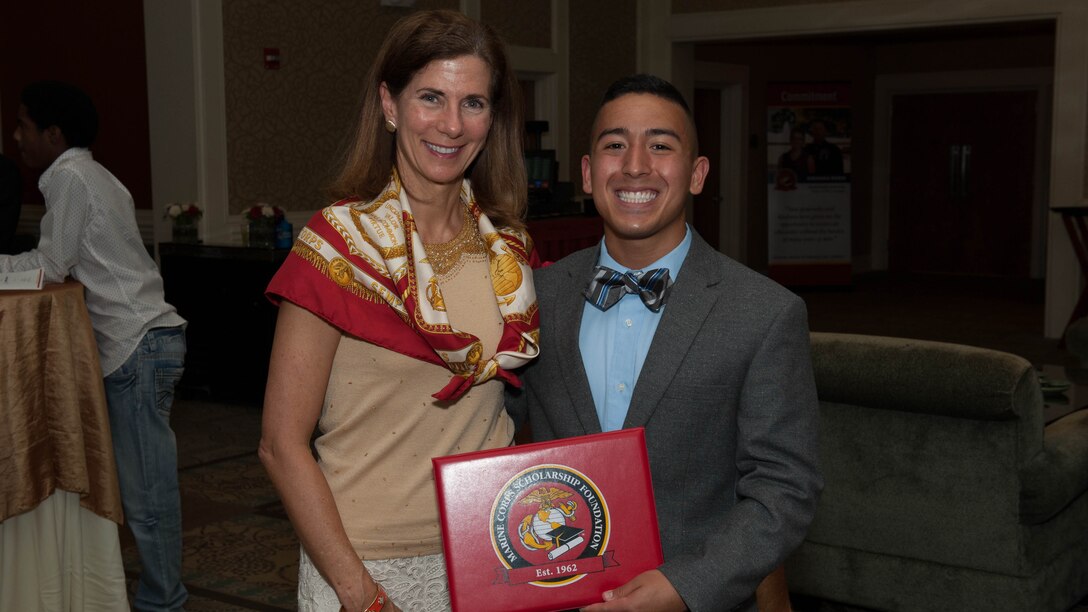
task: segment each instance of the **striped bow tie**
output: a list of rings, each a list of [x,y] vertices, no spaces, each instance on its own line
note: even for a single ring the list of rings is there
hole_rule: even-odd
[[[649,270],[638,276],[631,272],[624,273],[602,266],[597,266],[593,277],[584,293],[587,300],[602,311],[608,309],[616,303],[627,293],[637,294],[647,308],[657,313],[664,305],[671,285],[668,268],[662,268]]]

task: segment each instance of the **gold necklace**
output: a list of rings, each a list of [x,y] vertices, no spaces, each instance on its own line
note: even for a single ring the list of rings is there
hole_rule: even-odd
[[[486,249],[479,231],[478,225],[467,207],[463,207],[463,221],[461,229],[456,236],[447,242],[430,244],[424,243],[427,259],[436,275],[446,275],[458,268],[463,256],[468,255],[482,255],[486,257]]]

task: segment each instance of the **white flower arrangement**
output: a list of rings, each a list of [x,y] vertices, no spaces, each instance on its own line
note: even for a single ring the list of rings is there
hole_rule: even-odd
[[[165,217],[170,219],[176,224],[191,224],[200,219],[203,213],[202,209],[194,202],[188,203],[173,203],[167,206]]]
[[[273,223],[278,221],[284,217],[284,211],[278,207],[265,203],[257,203],[247,210],[245,214],[246,219],[252,222],[261,221],[268,223]]]

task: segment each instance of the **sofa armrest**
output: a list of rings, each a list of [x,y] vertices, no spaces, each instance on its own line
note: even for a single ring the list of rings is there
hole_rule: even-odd
[[[1043,523],[1056,515],[1078,497],[1088,491],[1088,409],[1083,409],[1066,416],[1045,428],[1043,448],[1025,464],[1021,471],[1020,522],[1026,525]]]
[[[821,401],[860,405],[876,408],[981,420],[1007,420],[1028,417],[1041,423],[1042,400],[1036,375],[1029,362],[1018,356],[994,350],[955,344],[912,339],[848,334],[812,332],[811,336],[815,379]]]

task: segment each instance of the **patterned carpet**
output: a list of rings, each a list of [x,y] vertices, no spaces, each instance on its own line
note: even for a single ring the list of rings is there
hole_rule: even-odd
[[[184,400],[175,403],[172,420],[178,439],[184,527],[183,579],[190,593],[187,612],[294,611],[297,581],[298,541],[255,453],[259,435],[259,410],[254,407]],[[859,608],[799,597],[794,603],[797,612],[871,612]],[[123,556],[131,594],[139,571],[139,562],[129,533],[122,529]],[[1087,599],[1069,612],[1088,612]]]
[[[243,610],[294,610],[297,581],[298,541],[256,455],[259,432],[259,412],[255,407],[184,400],[175,402],[172,419],[179,445],[179,474],[183,508],[183,580],[191,594],[185,609],[189,612],[213,612]],[[124,530],[122,539],[124,562],[131,592],[135,587],[140,565],[131,536]]]

